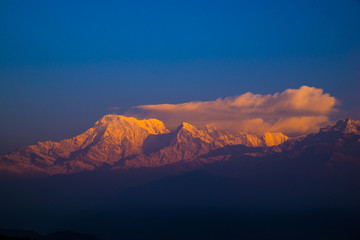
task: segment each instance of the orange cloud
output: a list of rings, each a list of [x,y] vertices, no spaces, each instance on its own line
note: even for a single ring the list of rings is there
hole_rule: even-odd
[[[329,122],[329,114],[337,110],[335,107],[338,101],[333,97],[326,93],[321,89],[307,86],[303,86],[298,89],[288,89],[279,93],[265,95],[248,93],[233,97],[219,98],[214,101],[197,101],[179,104],[171,104],[143,105],[133,108],[130,114],[145,117],[155,117],[165,122],[165,124],[171,128],[176,126],[183,121],[191,123],[199,127],[209,124],[215,125],[219,129],[233,129],[237,131],[260,133],[271,131],[274,132],[282,132],[289,135],[302,135],[317,131],[320,127]]]

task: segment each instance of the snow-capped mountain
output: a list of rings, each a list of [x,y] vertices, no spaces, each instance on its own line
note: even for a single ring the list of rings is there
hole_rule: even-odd
[[[185,160],[192,160],[213,150],[232,145],[242,145],[250,147],[270,147],[285,142],[288,138],[281,133],[267,133],[261,136],[253,134],[241,133],[235,133],[213,129],[209,130],[200,130],[188,123],[183,123],[173,132],[169,131],[161,121],[154,119],[143,120],[117,115],[106,115],[85,132],[73,138],[63,140],[59,142],[45,141],[19,149],[19,150],[1,157],[0,169],[16,173],[42,173],[48,175],[79,172],[86,170],[93,170],[102,166],[123,168],[140,167],[151,167],[160,166]]]
[[[221,156],[224,160],[226,155],[241,154],[249,154],[261,156],[281,153],[289,157],[305,154],[332,154],[332,159],[352,158],[360,160],[360,122],[349,119],[341,120],[335,124],[321,129],[318,133],[309,135],[300,139],[290,139],[282,133],[267,133],[260,135],[227,131],[206,127],[199,129],[188,123],[182,122],[177,129],[173,131],[168,130],[160,120],[153,119],[141,120],[131,117],[116,115],[106,115],[85,132],[75,137],[57,142],[47,141],[24,147],[12,153],[2,156],[0,162],[0,171],[22,174],[40,174],[49,175],[73,173],[105,167],[110,168],[123,169],[145,167],[157,167],[180,162],[190,162],[201,158],[204,163],[210,161],[209,156]],[[230,152],[229,146],[233,146]]]
[[[291,140],[273,148],[276,151],[281,152],[289,157],[296,157],[302,155],[327,155],[331,161],[350,161],[354,160],[360,164],[360,121],[356,121],[351,119],[343,119],[345,120],[340,120],[335,124],[320,129],[318,133],[311,134],[301,139],[297,139]]]
[[[144,140],[150,135],[163,134],[169,132],[161,121],[155,119],[143,120],[115,115],[106,115],[101,119],[91,128],[82,134],[70,139],[63,140],[59,142],[46,141],[37,143],[37,144],[25,147],[15,152],[3,156],[1,160],[1,168],[10,170],[16,172],[43,172],[47,174],[74,172],[85,170],[92,170],[105,164],[113,164],[121,159],[128,157],[128,156],[141,153]]]

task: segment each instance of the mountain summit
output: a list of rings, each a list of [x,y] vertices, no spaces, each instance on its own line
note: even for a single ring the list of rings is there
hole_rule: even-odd
[[[328,126],[324,128],[320,129],[320,132],[336,132],[346,134],[360,134],[360,121],[356,121],[349,118],[343,120],[339,120],[336,124],[332,126]]]
[[[139,120],[131,117],[127,117],[116,115],[106,115],[94,124],[96,125],[82,134],[70,139],[66,139],[59,142],[46,141],[22,148],[15,152],[6,155],[1,158],[1,168],[10,170],[16,172],[42,172],[46,174],[68,173],[86,170],[92,170],[105,164],[113,165],[116,162],[131,155],[142,153],[142,146],[145,139],[150,135],[164,134],[169,132],[161,121],[155,119]]]

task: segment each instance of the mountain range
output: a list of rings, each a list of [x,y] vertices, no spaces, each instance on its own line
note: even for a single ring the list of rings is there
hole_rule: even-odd
[[[157,167],[181,161],[190,161],[214,150],[233,145],[241,145],[249,147],[271,147],[285,142],[289,138],[281,133],[267,133],[260,135],[222,131],[207,127],[201,130],[188,123],[182,122],[175,131],[171,131],[166,128],[163,122],[155,119],[139,120],[134,118],[117,115],[106,115],[95,123],[94,127],[75,137],[57,142],[50,141],[40,142],[34,145],[27,146],[7,155],[1,156],[0,167],[3,171],[25,174],[43,174],[48,175],[72,173],[96,169],[102,167],[122,168]]]
[[[0,170],[7,173],[27,175],[50,175],[75,173],[83,171],[89,171],[101,168],[122,169],[145,167],[157,167],[182,162],[190,162],[199,159],[203,162],[210,162],[225,159],[235,154],[244,154],[258,156],[277,154],[287,155],[289,157],[309,152],[326,153],[332,154],[332,159],[360,159],[360,121],[355,121],[351,119],[340,120],[336,124],[323,128],[317,133],[300,138],[290,138],[281,133],[266,133],[262,135],[222,130],[218,130],[214,127],[205,126],[199,129],[189,123],[183,122],[175,130],[171,131],[165,127],[164,123],[156,119],[139,120],[135,118],[112,114],[102,117],[94,126],[83,133],[70,139],[66,139],[59,142],[47,141],[24,147],[14,152],[1,156],[0,163]]]

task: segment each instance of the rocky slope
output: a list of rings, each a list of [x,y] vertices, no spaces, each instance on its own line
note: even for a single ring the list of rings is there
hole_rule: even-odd
[[[318,133],[311,134],[301,139],[296,139],[288,141],[271,149],[274,151],[280,152],[288,157],[309,156],[327,156],[326,158],[334,162],[354,161],[360,164],[360,121],[356,121],[351,119],[343,119],[345,120],[340,120],[335,124],[320,129]]]
[[[154,119],[143,120],[117,115],[106,115],[87,131],[73,138],[56,142],[48,141],[25,147],[14,152],[1,157],[0,166],[1,170],[18,173],[42,173],[48,175],[71,173],[87,170],[93,170],[102,166],[127,168],[132,167],[151,167],[160,166],[185,160],[191,160],[216,149],[231,145],[242,145],[250,147],[268,147],[284,143],[288,138],[281,133],[267,133],[261,136],[244,133],[233,133],[214,129],[208,130],[200,130],[188,123],[182,123],[175,131],[170,132],[161,121]]]

